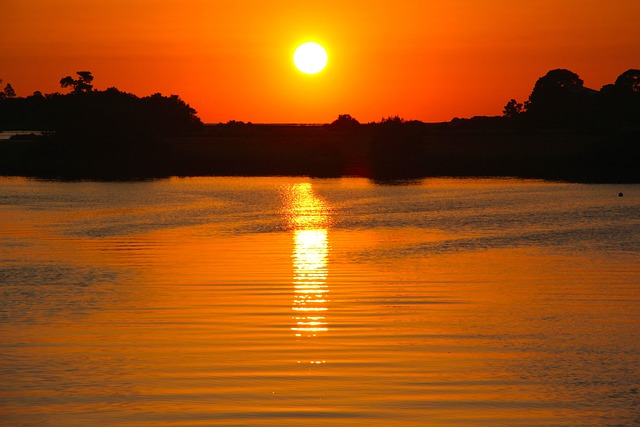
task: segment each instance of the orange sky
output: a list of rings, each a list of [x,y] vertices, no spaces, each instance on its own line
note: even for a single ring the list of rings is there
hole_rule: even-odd
[[[376,121],[391,115],[432,122],[477,115],[499,115],[509,98],[526,100],[537,78],[554,68],[566,68],[579,74],[587,86],[598,89],[629,68],[640,68],[640,0],[541,0],[520,2],[511,0],[383,0],[352,1],[216,0],[114,0],[91,2],[84,0],[0,0],[0,78],[13,86],[19,96],[27,96],[38,90],[46,93],[60,90],[59,79],[78,70],[92,70],[97,90],[112,86],[142,96],[153,93],[178,94],[195,108],[204,122],[249,121],[256,123],[326,123],[347,112],[362,122]],[[295,70],[291,58],[296,45],[311,40],[324,44],[329,53],[329,66],[321,73],[310,77]]]

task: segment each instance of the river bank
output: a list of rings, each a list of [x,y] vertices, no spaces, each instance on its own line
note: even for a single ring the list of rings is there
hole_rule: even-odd
[[[183,136],[163,138],[142,136],[104,139],[94,136],[67,138],[56,136],[36,136],[4,141],[0,145],[0,175],[72,179],[109,179],[150,178],[166,176],[312,176],[327,177],[354,176],[385,180],[443,176],[460,177],[503,176],[579,182],[640,182],[640,130],[619,130],[595,133],[570,131],[525,131],[504,126],[467,126],[463,123],[424,124],[408,122],[393,126],[374,124],[343,128],[324,126],[228,124],[204,126],[201,131]]]

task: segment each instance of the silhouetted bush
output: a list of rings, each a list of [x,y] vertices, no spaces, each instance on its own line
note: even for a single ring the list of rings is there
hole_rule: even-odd
[[[330,125],[332,128],[342,130],[351,130],[358,127],[361,123],[349,114],[340,114]]]

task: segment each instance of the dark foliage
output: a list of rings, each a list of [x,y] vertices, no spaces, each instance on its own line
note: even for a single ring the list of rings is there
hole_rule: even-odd
[[[570,71],[557,69],[538,79],[528,101],[523,105],[512,98],[505,107],[503,117],[476,117],[432,124],[405,120],[398,116],[387,117],[376,123],[361,124],[349,114],[342,114],[330,124],[319,126],[291,125],[257,125],[232,120],[223,124],[203,126],[192,108],[177,96],[154,95],[142,98],[111,88],[104,91],[93,90],[91,73],[78,73],[79,79],[67,77],[60,82],[72,89],[68,95],[35,93],[25,98],[2,96],[0,102],[0,130],[45,130],[43,136],[25,134],[0,144],[0,174],[72,178],[126,179],[178,175],[304,175],[328,177],[349,176],[368,177],[377,182],[406,182],[427,176],[508,176],[589,182],[640,182],[640,93],[639,88],[640,70],[628,70],[599,91],[586,88],[578,75]]]
[[[511,99],[505,106],[503,110],[503,116],[512,119],[517,117],[524,112],[523,104],[516,101],[515,99]]]
[[[633,93],[637,94],[640,93],[640,70],[634,69],[630,69],[623,73],[617,78],[615,82],[615,86],[620,89],[620,91],[627,93]]]
[[[549,71],[545,76],[538,79],[530,96],[527,111],[529,118],[535,126],[556,128],[561,127],[573,127],[582,125],[581,120],[587,116],[593,102],[592,97],[595,91],[585,88],[582,81],[577,74],[565,69],[557,69]]]
[[[90,71],[79,71],[75,74],[79,75],[77,79],[73,79],[71,76],[67,76],[61,79],[60,82],[61,87],[65,88],[70,87],[72,88],[74,93],[79,93],[90,92],[93,90],[93,86],[91,83],[94,78]]]
[[[11,85],[12,84],[7,83],[3,90],[2,94],[4,98],[14,98],[17,96],[16,95],[15,91]]]
[[[110,88],[104,91],[75,91],[67,95],[57,93],[44,95],[38,92],[26,98],[5,98],[0,103],[0,129],[8,130],[15,129],[31,129],[56,132],[65,135],[98,135],[102,137],[129,137],[175,135],[193,131],[200,127],[201,123],[194,110],[176,95],[168,96],[157,94],[141,98],[114,88]]]
[[[44,133],[45,137],[33,138],[30,144],[23,143],[19,148],[23,151],[16,163],[23,163],[23,174],[95,177],[131,177],[163,174],[171,155],[171,150],[167,143],[168,138],[192,133],[201,128],[202,124],[195,111],[176,95],[168,96],[157,94],[142,98],[112,88],[102,91],[93,90],[91,72],[80,71],[76,80],[69,76],[60,80],[61,86],[73,88],[71,93],[65,95],[57,93],[44,95],[38,91],[28,97],[4,97],[0,101],[0,130],[36,130]]]
[[[577,74],[565,69],[555,69],[538,79],[528,100],[524,106],[513,99],[504,107],[503,116],[528,129],[568,129],[585,132],[606,131],[623,127],[640,127],[640,70],[630,69],[621,74],[613,84],[606,85],[599,91],[585,87],[582,80]]]
[[[332,122],[330,126],[336,129],[348,130],[353,129],[359,126],[360,122],[349,114],[340,114],[337,119]]]
[[[634,69],[630,69],[623,73],[618,77],[613,85],[605,85],[600,92],[600,102],[596,117],[592,118],[608,128],[633,127],[640,127],[640,70]]]

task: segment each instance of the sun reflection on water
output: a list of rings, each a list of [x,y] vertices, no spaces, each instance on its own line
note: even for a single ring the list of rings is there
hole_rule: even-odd
[[[327,259],[328,245],[326,229],[317,229],[315,230],[296,230],[294,234],[295,244],[293,257],[294,269],[294,298],[292,308],[295,314],[296,326],[292,327],[297,336],[315,336],[320,332],[328,330],[328,324],[324,315],[328,309],[327,305],[329,301],[327,297],[328,289],[326,284],[327,270]]]
[[[327,224],[328,220],[327,209],[325,203],[313,193],[311,183],[292,185],[288,194],[288,208],[289,222],[294,234],[293,266],[294,274],[293,282],[294,288],[294,295],[292,307],[294,314],[293,318],[295,323],[292,329],[297,337],[315,337],[320,333],[328,331],[328,323],[325,315],[328,310],[328,295],[329,291],[326,281],[328,273],[328,253],[329,249]]]

